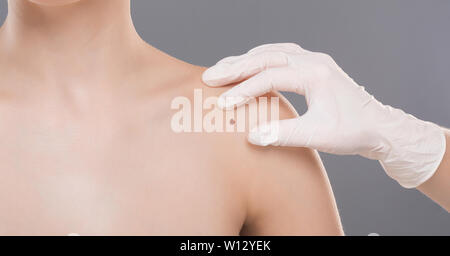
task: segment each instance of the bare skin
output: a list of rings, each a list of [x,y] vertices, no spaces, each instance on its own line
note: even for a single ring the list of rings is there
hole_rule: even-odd
[[[343,234],[332,191],[323,166],[316,152],[302,148],[260,148],[249,145],[244,139],[245,133],[174,133],[169,126],[174,110],[169,109],[173,97],[185,96],[193,100],[193,88],[203,88],[204,97],[218,95],[226,89],[206,89],[200,79],[204,68],[191,65],[173,58],[144,43],[134,31],[129,12],[129,0],[100,0],[78,1],[69,5],[47,7],[38,3],[52,4],[49,0],[32,3],[26,0],[9,1],[9,16],[0,31],[0,211],[0,235],[66,235],[73,232],[82,235],[337,235]],[[290,118],[295,114],[286,102],[280,106],[281,118]]]

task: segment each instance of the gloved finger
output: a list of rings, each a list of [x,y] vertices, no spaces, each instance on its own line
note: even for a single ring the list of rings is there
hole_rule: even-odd
[[[252,144],[260,146],[270,146],[268,145],[277,146],[302,147],[310,147],[314,148],[314,138],[316,131],[314,123],[311,120],[310,116],[307,112],[305,115],[296,118],[283,120],[272,121],[266,124],[263,124],[252,129],[248,135],[248,141]]]
[[[248,52],[249,54],[262,52],[267,51],[282,51],[288,53],[303,53],[308,51],[304,49],[300,46],[294,43],[276,43],[274,44],[267,44],[261,45],[252,49]]]
[[[291,53],[302,53],[309,52],[298,45],[294,43],[278,43],[276,44],[267,44],[261,45],[252,49],[245,54],[237,56],[231,56],[224,58],[218,62],[217,61],[216,65],[226,63],[230,64],[235,62],[246,57],[254,55],[265,52],[284,52],[288,54]]]
[[[304,80],[298,75],[296,70],[288,67],[282,68],[271,68],[261,72],[224,93],[218,98],[217,106],[222,109],[230,109],[244,104],[255,97],[263,95],[273,90],[282,91],[289,91],[304,95]]]
[[[203,74],[202,78],[204,83],[212,87],[224,86],[233,83],[239,82],[248,78],[260,72],[269,68],[287,66],[289,62],[289,58],[287,53],[280,51],[266,51],[254,54],[247,54],[226,60],[222,61],[206,70]]]

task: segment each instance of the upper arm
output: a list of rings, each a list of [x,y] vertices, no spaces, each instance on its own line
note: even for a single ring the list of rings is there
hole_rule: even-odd
[[[250,178],[248,190],[248,204],[247,217],[244,229],[244,234],[255,235],[339,235],[343,234],[333,194],[323,167],[316,152],[309,149],[280,149],[268,148],[261,150],[255,149],[254,159],[263,159],[265,160],[253,163],[253,174]]]
[[[323,165],[317,152],[306,148],[300,148],[260,147],[249,145],[241,159],[246,159],[247,177],[248,182],[247,191],[248,195],[247,208],[247,218],[242,233],[246,235],[342,235],[343,232],[331,187]],[[291,118],[295,115],[290,108],[281,104],[280,109],[280,119]]]
[[[214,134],[214,138],[221,139],[214,151],[221,163],[227,163],[221,169],[239,180],[239,189],[235,196],[241,196],[244,192],[244,197],[239,199],[245,202],[246,212],[245,222],[241,234],[246,235],[342,235],[343,233],[333,193],[324,168],[317,152],[313,150],[305,148],[271,147],[260,147],[251,145],[245,141],[245,133],[225,135]],[[294,109],[284,98],[280,97],[279,114],[280,119],[293,118],[297,116]],[[229,89],[225,87],[205,90],[205,96],[218,95]],[[271,93],[266,96],[281,96]],[[229,157],[224,160],[225,155]]]

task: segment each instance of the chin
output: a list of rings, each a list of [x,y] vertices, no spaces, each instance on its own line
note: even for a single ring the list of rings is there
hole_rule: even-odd
[[[59,6],[66,5],[74,3],[81,1],[82,0],[28,0],[31,2],[35,4],[49,6]]]

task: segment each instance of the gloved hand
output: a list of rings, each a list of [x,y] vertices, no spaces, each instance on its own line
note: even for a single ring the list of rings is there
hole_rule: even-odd
[[[332,154],[358,154],[367,158],[379,160],[388,175],[407,188],[417,187],[433,175],[440,163],[445,152],[445,138],[443,129],[432,123],[420,120],[398,109],[382,104],[349,77],[334,61],[328,54],[307,51],[294,43],[263,45],[253,49],[244,55],[225,58],[203,73],[203,80],[207,85],[215,87],[238,82],[242,82],[219,97],[218,106],[224,108],[230,108],[244,104],[253,97],[262,95],[272,90],[289,91],[304,95],[309,109],[304,115],[294,119],[275,121],[250,130],[248,138],[251,143],[262,146],[272,145],[282,146],[308,147]]]

